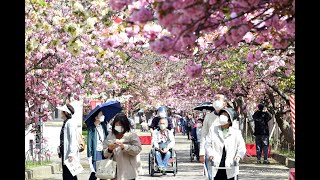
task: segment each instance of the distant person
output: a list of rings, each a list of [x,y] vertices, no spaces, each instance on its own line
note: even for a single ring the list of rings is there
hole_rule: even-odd
[[[191,135],[191,131],[194,125],[195,125],[195,121],[192,114],[188,114],[186,120],[186,124],[187,124],[186,128],[186,132],[188,140],[190,140]]]
[[[148,123],[144,120],[143,119],[140,125],[141,125],[141,132],[147,132],[148,130]]]
[[[199,162],[199,150],[201,138],[201,131],[203,122],[203,118],[199,118],[198,120],[197,118],[196,125],[195,123],[191,130],[191,139],[193,142],[195,150],[196,157]]]
[[[272,119],[272,115],[268,112],[264,110],[265,106],[263,104],[259,104],[258,107],[258,109],[252,116],[254,123],[254,133],[256,146],[257,162],[259,164],[261,164],[261,157],[262,151],[264,155],[264,159],[263,164],[270,164],[270,162],[268,160],[269,137],[269,129],[268,122]]]
[[[63,161],[67,160],[71,161],[76,160],[80,161],[79,160],[79,154],[77,136],[77,121],[76,123],[74,119],[72,119],[72,114],[74,114],[74,108],[69,104],[67,104],[63,106],[57,107],[61,112],[61,118],[64,120],[61,128],[60,135],[60,141],[59,150],[58,154],[62,161],[62,174],[63,180],[77,180],[77,175],[73,176]]]

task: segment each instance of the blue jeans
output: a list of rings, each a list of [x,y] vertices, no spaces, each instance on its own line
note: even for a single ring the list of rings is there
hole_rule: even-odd
[[[171,156],[171,152],[169,151],[167,151],[167,152],[162,159],[162,154],[158,151],[154,151],[156,152],[156,156],[157,164],[159,168],[163,168],[165,169],[167,167],[169,160]]]
[[[205,156],[205,166],[207,170],[208,174],[208,179],[211,180],[212,180],[212,176],[211,167],[209,170],[209,166],[212,164],[209,164],[209,161],[207,153]]]

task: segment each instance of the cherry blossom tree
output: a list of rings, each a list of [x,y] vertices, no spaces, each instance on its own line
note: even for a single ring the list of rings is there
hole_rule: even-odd
[[[26,125],[33,124],[41,118],[43,121],[50,120],[51,113],[57,105],[62,105],[71,94],[76,99],[84,99],[84,107],[88,107],[90,96],[101,98],[131,95],[130,102],[132,111],[136,106],[149,108],[161,105],[171,106],[177,109],[189,111],[200,102],[210,101],[215,93],[222,92],[228,95],[231,104],[244,117],[250,116],[249,110],[254,108],[255,104],[261,101],[266,101],[269,110],[274,114],[282,131],[286,133],[291,121],[286,122],[285,114],[289,105],[287,97],[295,91],[294,49],[295,45],[295,1],[289,0],[234,0],[230,1],[224,0],[116,0],[104,1],[100,0],[86,1],[40,1],[28,0],[25,5],[25,28],[26,32],[25,69]],[[286,136],[287,141],[291,141],[288,132]],[[85,108],[84,115],[91,109]]]

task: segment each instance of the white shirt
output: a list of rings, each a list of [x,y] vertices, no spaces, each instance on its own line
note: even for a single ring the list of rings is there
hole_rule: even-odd
[[[103,142],[105,138],[105,136],[103,132],[103,130],[101,124],[100,124],[96,126],[97,134],[97,146],[96,151],[102,151],[103,149]]]
[[[203,125],[201,131],[201,138],[199,150],[199,155],[205,155],[205,146],[206,140],[205,140],[211,126],[214,121],[219,118],[219,116],[214,114],[214,111],[213,111],[210,113],[206,114],[205,119],[204,117]]]
[[[197,142],[200,142],[201,140],[201,131],[202,127],[199,128],[199,127],[196,128]]]

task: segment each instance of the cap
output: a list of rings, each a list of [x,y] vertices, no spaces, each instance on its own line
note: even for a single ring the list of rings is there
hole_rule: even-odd
[[[72,114],[66,105],[62,105],[64,106],[58,106],[57,109],[60,109],[58,110],[64,111],[70,114]]]

